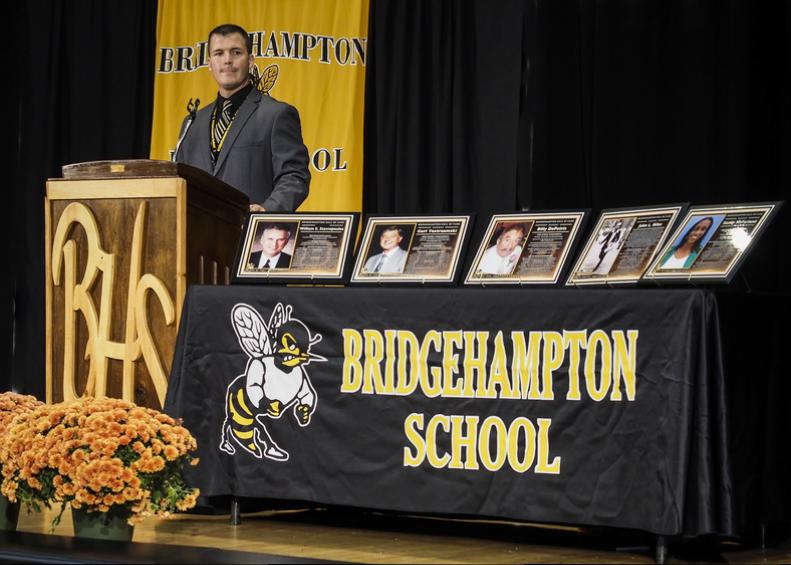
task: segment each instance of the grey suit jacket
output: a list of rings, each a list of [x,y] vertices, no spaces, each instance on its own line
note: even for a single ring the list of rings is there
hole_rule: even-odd
[[[278,258],[277,264],[270,268],[282,269],[290,267],[291,259],[291,255],[287,253],[281,252]],[[257,267],[262,255],[262,251],[258,251],[251,254],[249,262],[256,268]]]
[[[299,115],[295,108],[252,89],[236,113],[214,167],[211,163],[209,132],[211,117],[216,101],[198,112],[194,121],[183,140],[176,157],[177,161],[200,168],[247,194],[251,203],[261,204],[268,211],[286,212],[295,210],[308,195],[310,176],[308,169],[309,156],[302,139]]]
[[[404,269],[408,254],[403,248],[397,247],[392,253],[390,257],[385,259],[378,273],[402,273]],[[363,272],[371,273],[375,272],[376,265],[386,256],[381,252],[370,257],[366,262],[363,268]]]

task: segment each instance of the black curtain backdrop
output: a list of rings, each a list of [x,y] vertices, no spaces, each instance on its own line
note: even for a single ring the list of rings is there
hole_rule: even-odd
[[[364,209],[384,213],[450,212],[499,209],[514,210],[520,203],[516,188],[520,152],[519,115],[524,103],[524,23],[527,3],[515,0],[492,3],[450,0],[432,2],[372,1],[369,17],[369,48],[366,81]]]
[[[16,89],[18,118],[15,122],[18,135],[17,183],[13,190],[13,205],[4,208],[12,230],[11,285],[9,289],[5,325],[11,328],[12,340],[4,341],[4,354],[12,350],[6,343],[14,343],[11,360],[4,356],[4,366],[11,366],[11,372],[2,372],[2,386],[44,398],[44,311],[43,260],[44,240],[43,207],[46,178],[61,177],[60,166],[71,163],[112,158],[148,158],[149,151],[153,93],[156,14],[156,1],[117,2],[101,0],[75,2],[30,0],[16,7],[20,12],[19,48],[25,54],[16,75],[24,80],[12,84]]]
[[[483,3],[472,0],[436,2],[373,1],[370,18],[366,110],[364,203],[367,212],[481,212],[586,207],[597,213],[604,208],[683,202],[713,204],[786,199],[791,192],[791,81],[789,74],[791,11],[788,2],[733,0],[568,0]],[[789,248],[780,244],[791,236],[787,209],[742,270],[751,289],[788,290]]]
[[[709,204],[787,199],[791,191],[791,75],[791,6],[784,0],[503,0],[493,3],[465,0],[372,0],[370,12],[365,127],[364,212],[377,213],[495,212],[522,209],[591,208],[595,214],[605,208],[686,201]],[[59,176],[63,164],[100,159],[147,158],[149,151],[155,60],[156,1],[85,0],[80,2],[33,0],[13,4],[16,42],[25,52],[13,69],[10,90],[16,101],[13,123],[18,142],[12,156],[16,166],[12,205],[2,207],[11,236],[10,265],[2,283],[0,386],[44,397],[43,201],[46,178]],[[752,288],[754,300],[781,321],[791,314],[789,284],[791,225],[788,203],[730,288],[741,292]],[[735,308],[722,317],[730,324],[742,324],[752,340],[725,345],[731,355],[741,358],[738,374],[728,374],[737,399],[755,378],[776,403],[788,398],[788,387],[777,387],[786,363],[781,357],[784,339],[761,340],[760,329],[787,330],[744,318]],[[766,429],[780,437],[791,430],[789,410],[766,405],[752,388],[751,410],[737,415],[751,426],[735,425],[737,445],[754,447],[766,470],[791,468],[787,454],[781,467],[772,457]],[[749,355],[769,343],[771,375],[753,374]],[[737,468],[737,483],[758,484],[761,470]],[[756,487],[748,494],[772,498]]]

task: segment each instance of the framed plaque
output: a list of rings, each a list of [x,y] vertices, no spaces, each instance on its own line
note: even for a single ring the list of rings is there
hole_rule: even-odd
[[[350,282],[364,284],[415,283],[451,284],[457,280],[462,251],[468,237],[471,221],[471,215],[436,216],[371,216],[367,220],[358,251]]]
[[[666,206],[604,210],[601,214],[586,243],[576,261],[567,280],[565,285],[633,284],[638,282],[663,244],[687,204],[676,204]]]
[[[682,221],[652,262],[643,278],[656,281],[687,281],[730,282],[739,266],[782,202],[691,207]]]
[[[356,234],[359,213],[300,213],[280,214],[263,212],[249,214],[244,228],[237,253],[232,280],[236,283],[341,283],[348,279],[351,262],[350,257]]]
[[[535,284],[555,284],[560,280],[586,218],[586,210],[540,212],[493,215],[478,245],[475,256],[470,264],[464,283],[468,285]]]

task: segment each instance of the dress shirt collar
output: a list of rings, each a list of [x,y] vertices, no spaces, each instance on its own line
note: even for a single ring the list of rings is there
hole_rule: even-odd
[[[248,84],[247,86],[233,94],[228,98],[231,102],[231,115],[235,115],[235,114],[253,88],[253,84]],[[217,108],[222,108],[223,104],[226,99],[218,93],[216,104]]]
[[[258,268],[263,268],[267,261],[269,261],[269,268],[275,268],[280,257],[281,253],[279,253],[274,256],[270,258],[268,257],[262,252],[261,256],[259,260]]]

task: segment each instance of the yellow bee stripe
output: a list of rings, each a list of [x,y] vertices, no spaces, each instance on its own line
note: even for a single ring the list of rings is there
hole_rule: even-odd
[[[237,397],[238,403],[240,408],[248,415],[252,415],[252,411],[247,407],[245,401],[244,403],[243,391],[241,388],[238,390]]]
[[[235,429],[231,429],[234,434],[234,435],[241,439],[251,439],[253,435],[254,431],[253,430],[247,431],[239,431]]]
[[[258,453],[258,448],[257,444],[253,443],[249,443],[251,444],[248,444],[248,448],[251,452],[256,453]]]
[[[247,426],[252,425],[255,420],[242,417],[237,413],[235,409],[231,405],[232,417],[233,421],[240,425]]]
[[[240,425],[247,426],[254,424],[254,420],[250,418],[246,418],[240,414],[234,405],[233,399],[229,397],[228,403],[231,413],[233,421]]]
[[[250,426],[253,422],[253,418],[246,418],[240,414],[238,409],[234,405],[233,398],[232,396],[228,398],[228,407],[231,412],[231,416],[232,420],[241,426]],[[241,397],[242,392],[240,389],[239,394]]]

